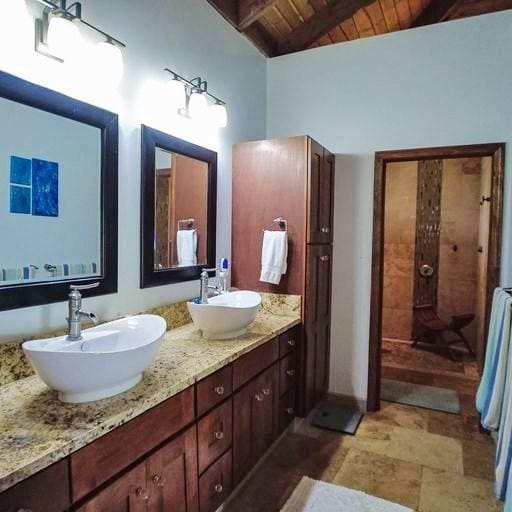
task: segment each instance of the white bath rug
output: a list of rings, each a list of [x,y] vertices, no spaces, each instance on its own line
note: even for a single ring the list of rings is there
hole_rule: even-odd
[[[304,476],[280,512],[413,512],[412,509],[357,491],[340,486],[312,479]]]

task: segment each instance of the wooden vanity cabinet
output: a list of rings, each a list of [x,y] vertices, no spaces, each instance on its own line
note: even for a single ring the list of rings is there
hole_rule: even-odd
[[[303,340],[299,361],[299,414],[306,415],[327,390],[329,377],[331,274],[330,270],[332,254],[334,206],[335,156],[309,136],[286,138],[240,143],[233,147],[233,174],[232,285],[242,289],[252,289],[256,291],[302,295],[303,330],[300,335]],[[262,230],[280,229],[272,220],[280,216],[287,220],[289,249],[287,274],[283,275],[279,286],[259,281],[261,268]],[[322,280],[321,286],[315,282],[317,277]],[[316,267],[318,257],[323,264]]]
[[[0,494],[0,512],[17,512],[24,510],[35,512],[194,512],[214,512],[227,498],[233,489],[254,466],[295,416],[297,389],[297,362],[300,349],[300,327],[295,327],[249,352],[197,383],[101,437],[59,462]]]

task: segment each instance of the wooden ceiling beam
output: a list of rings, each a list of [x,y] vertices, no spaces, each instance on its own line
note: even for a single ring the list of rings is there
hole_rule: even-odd
[[[460,0],[432,0],[428,6],[412,24],[411,28],[419,27],[438,23],[446,20],[452,10],[456,8]]]
[[[376,0],[335,0],[317,12],[305,22],[294,29],[289,33],[284,41],[278,46],[278,54],[286,54],[306,49],[312,44],[342,22],[350,18],[361,8],[366,6]]]
[[[242,32],[259,19],[265,12],[276,4],[278,0],[238,0],[238,27]]]

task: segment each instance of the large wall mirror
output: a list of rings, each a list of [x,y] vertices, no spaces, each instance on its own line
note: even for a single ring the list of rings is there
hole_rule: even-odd
[[[0,310],[36,305],[66,300],[70,283],[81,284],[100,282],[99,287],[84,293],[85,296],[117,292],[117,172],[118,124],[116,115],[4,73],[0,73]]]
[[[189,280],[198,279],[202,268],[215,266],[216,196],[216,176],[217,154],[212,151],[182,140],[143,125],[142,130],[142,221],[141,250],[142,254],[141,269],[141,288]]]

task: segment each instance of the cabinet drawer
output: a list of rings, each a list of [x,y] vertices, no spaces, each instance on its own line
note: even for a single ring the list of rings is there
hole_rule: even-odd
[[[34,512],[62,512],[68,509],[70,505],[68,459],[65,459],[49,467],[0,494],[0,512],[16,512],[23,510]]]
[[[230,493],[232,488],[232,453],[231,449],[216,462],[199,478],[200,512],[213,512],[226,500]]]
[[[115,475],[187,425],[194,420],[194,391],[192,386],[179,394],[169,399],[95,441],[89,445],[79,450],[70,456],[71,468],[72,498],[73,502],[85,496],[107,480]]]
[[[282,359],[280,361],[280,397],[286,393],[291,389],[295,387],[297,378],[296,359],[296,352],[292,352]]]
[[[229,397],[232,391],[232,366],[229,365],[200,381],[197,385],[197,415],[200,416],[202,415],[226,398]]]
[[[298,346],[300,333],[298,327],[289,330],[279,336],[279,352],[280,358],[292,351]]]
[[[291,388],[285,395],[281,397],[279,404],[279,431],[282,432],[291,422],[296,415],[296,388]]]
[[[214,461],[231,446],[232,440],[232,401],[230,400],[216,408],[198,422],[198,450],[199,472],[201,473]]]
[[[278,337],[255,349],[241,357],[233,363],[233,389],[237,389],[250,380],[259,373],[274,363],[279,358],[279,342]]]

